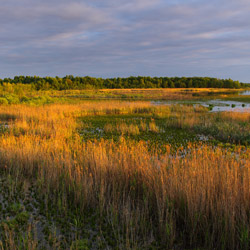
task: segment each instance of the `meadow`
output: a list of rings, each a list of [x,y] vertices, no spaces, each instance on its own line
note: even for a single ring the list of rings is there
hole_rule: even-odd
[[[45,90],[36,90],[32,84],[23,84],[19,83],[15,84],[8,83],[0,84],[0,104],[24,104],[37,105],[53,103],[79,103],[79,100],[155,100],[185,100],[194,101],[192,100],[223,98],[222,99],[239,98],[238,93],[247,89],[243,89],[205,88],[171,88],[137,89],[136,88],[130,89],[75,89],[57,90],[53,89]],[[249,100],[247,97],[241,96],[245,100]]]
[[[94,90],[36,91],[28,86],[6,84],[1,88],[0,109],[0,249],[250,249],[250,112],[225,112],[213,113],[206,107],[199,105],[155,105],[149,100],[195,100],[199,98],[210,99],[215,97],[234,98],[233,90],[194,89],[187,91],[183,89],[159,90]]]

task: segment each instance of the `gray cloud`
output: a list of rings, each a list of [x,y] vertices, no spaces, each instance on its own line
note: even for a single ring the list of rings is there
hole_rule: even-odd
[[[55,0],[51,1],[11,0],[4,0],[0,7],[0,73],[0,77],[22,75],[63,75],[68,74],[100,76],[104,77],[138,75],[155,75],[162,76],[169,75],[187,76],[202,75],[225,78],[229,77],[249,82],[250,46],[250,2],[243,0],[221,0],[217,1],[193,0],[188,1],[140,0],[129,1],[121,0],[107,0],[77,1]]]

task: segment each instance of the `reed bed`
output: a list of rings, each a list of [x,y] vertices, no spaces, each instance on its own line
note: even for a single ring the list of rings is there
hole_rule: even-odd
[[[234,96],[238,91],[242,91],[245,89],[225,89],[203,88],[168,88],[146,89],[85,89],[55,90],[52,89],[48,90],[36,90],[34,85],[30,84],[18,84],[3,83],[0,87],[0,104],[19,104],[17,103],[37,105],[52,103],[66,103],[68,102],[79,103],[79,99],[101,100],[101,99],[146,100],[190,100],[204,98],[210,99],[215,97],[226,98],[235,98]]]
[[[10,174],[20,181],[27,180],[35,184],[39,191],[38,195],[43,200],[45,211],[52,205],[56,207],[58,213],[65,216],[72,210],[76,209],[78,213],[83,215],[91,209],[97,213],[101,231],[107,229],[112,240],[106,245],[123,249],[171,249],[175,248],[186,249],[193,247],[198,247],[208,249],[249,249],[250,245],[250,149],[238,147],[233,150],[201,144],[190,144],[186,149],[180,148],[175,154],[171,154],[171,145],[165,145],[167,153],[157,154],[149,151],[146,143],[142,141],[137,143],[121,138],[119,142],[104,140],[83,142],[77,132],[77,118],[88,115],[127,113],[135,113],[147,109],[152,112],[151,106],[147,102],[137,104],[114,102],[97,104],[89,103],[77,105],[51,105],[42,107],[16,106],[0,107],[0,120],[9,122],[9,129],[0,136],[0,167],[2,172]],[[194,121],[190,122],[190,119],[180,120],[180,127],[187,123],[191,126],[201,121],[200,113],[196,111]],[[225,114],[225,119],[246,121],[246,115]],[[7,249],[15,244],[14,235],[10,241],[0,241],[0,247]],[[171,117],[171,110],[160,107],[159,113]],[[29,249],[35,249],[38,243],[34,240]],[[9,229],[5,227],[5,233],[11,235]],[[187,109],[179,118],[188,113]],[[155,125],[151,125],[153,130]]]

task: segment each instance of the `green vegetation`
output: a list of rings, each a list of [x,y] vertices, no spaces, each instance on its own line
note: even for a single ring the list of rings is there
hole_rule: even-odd
[[[106,79],[100,78],[95,78],[87,76],[85,77],[76,77],[69,75],[63,78],[55,77],[19,76],[15,76],[14,79],[8,78],[0,79],[0,84],[6,83],[17,84],[30,84],[37,90],[44,90],[53,89],[57,90],[76,89],[109,89],[144,88],[239,88],[246,86],[248,85],[229,79],[221,79],[205,77],[146,77],[140,76],[136,77],[132,76],[127,78],[110,78]]]
[[[197,98],[212,98],[233,96],[233,91],[227,90],[154,90],[92,90],[38,91],[28,84],[4,84],[1,87],[0,124],[0,249],[124,249],[249,249],[250,215],[249,195],[250,163],[250,113],[226,112],[212,113],[213,104],[207,108],[197,104],[190,104]],[[138,99],[155,100],[190,100],[189,104],[155,105],[148,101],[133,101]],[[89,99],[123,99],[128,100],[84,100],[83,95]]]
[[[246,96],[241,96],[237,95],[241,89],[211,89],[205,88],[196,89],[192,88],[188,89],[175,88],[137,89],[86,89],[79,90],[75,89],[65,90],[56,90],[52,89],[48,90],[36,90],[34,84],[23,84],[19,83],[15,84],[7,83],[3,83],[0,87],[0,105],[16,104],[37,105],[56,103],[74,103],[76,104],[84,100],[111,100],[109,99],[118,100],[161,100],[166,101],[173,100],[185,100],[189,101],[200,100],[219,99],[236,99],[249,102],[249,98]]]
[[[236,101],[241,102],[250,103],[250,94],[249,96],[245,95],[237,95],[233,96],[230,96],[225,98],[225,100]]]
[[[123,137],[127,140],[138,141],[145,141],[150,148],[158,148],[164,151],[164,145],[168,144],[172,145],[173,150],[182,146],[186,147],[189,142],[196,142],[200,140],[213,144],[229,143],[233,144],[250,145],[250,125],[248,115],[240,114],[241,118],[237,119],[237,113],[209,113],[210,108],[207,109],[201,106],[192,107],[192,106],[173,105],[167,107],[162,106],[149,108],[140,110],[136,110],[131,114],[122,114],[90,115],[80,119],[79,132],[84,141],[92,140],[92,141],[101,139],[110,140],[117,142]]]
[[[155,117],[150,113],[146,115],[142,113],[143,114],[121,115],[90,116],[82,118],[83,125],[81,126],[79,132],[81,137],[84,141],[93,140],[91,141],[103,139],[108,140],[112,140],[118,143],[122,138],[128,141],[133,141],[137,142],[141,141],[145,141],[151,150],[157,149],[164,152],[165,146],[163,146],[167,144],[171,144],[173,150],[178,148],[182,146],[186,146],[190,142],[195,142],[199,139],[194,132],[168,126],[166,118]]]

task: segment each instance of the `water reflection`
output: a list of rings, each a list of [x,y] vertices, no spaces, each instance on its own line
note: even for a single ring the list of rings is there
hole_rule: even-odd
[[[209,100],[211,101],[204,102],[200,102],[200,104],[211,109],[211,112],[230,111],[239,112],[246,112],[250,113],[250,105],[249,103],[237,102],[233,101],[217,100]]]
[[[244,91],[239,93],[239,95],[250,95],[250,90],[246,91]]]
[[[230,111],[239,112],[245,112],[250,113],[250,103],[246,103],[233,101],[229,101],[216,99],[217,100],[198,101],[152,101],[151,103],[155,105],[165,105],[182,104],[186,104],[201,105],[209,108],[211,113],[212,112]]]

